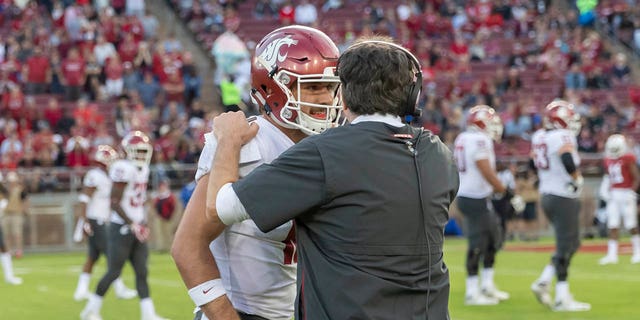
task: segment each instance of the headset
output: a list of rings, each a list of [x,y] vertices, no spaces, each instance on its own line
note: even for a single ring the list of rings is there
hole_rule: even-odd
[[[351,48],[370,43],[381,44],[387,45],[403,52],[412,63],[415,69],[414,80],[407,88],[407,96],[402,112],[400,115],[408,124],[415,117],[421,117],[421,110],[417,108],[417,104],[423,85],[423,78],[421,65],[418,59],[407,49],[401,46],[391,42],[376,40],[366,40],[353,45]]]

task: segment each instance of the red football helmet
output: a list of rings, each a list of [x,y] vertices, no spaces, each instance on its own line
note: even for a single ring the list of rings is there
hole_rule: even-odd
[[[127,159],[131,160],[139,167],[149,166],[152,156],[153,148],[147,135],[140,131],[132,131],[126,135],[123,139],[121,144],[126,153]]]
[[[99,145],[94,155],[93,161],[102,164],[108,168],[110,165],[112,163],[119,158],[119,156],[115,149],[108,145]]]
[[[339,50],[329,37],[321,31],[308,27],[295,25],[280,28],[269,33],[257,44],[251,70],[252,78],[252,86],[251,95],[254,102],[265,109],[266,113],[277,123],[286,128],[298,129],[309,135],[323,132],[328,128],[335,126],[339,117],[341,110],[339,99],[336,94],[332,105],[311,103],[302,101],[300,94],[300,84],[307,82],[321,82],[331,84],[337,89],[340,82],[339,77],[334,74],[339,54]],[[310,116],[300,111],[302,106],[327,109],[323,119]],[[297,95],[293,94],[292,89],[297,86]]]
[[[581,129],[580,116],[575,110],[574,105],[564,100],[554,100],[545,107],[544,124],[546,130],[561,129],[567,129],[573,131],[574,135],[578,135]]]
[[[493,108],[486,105],[478,105],[470,109],[467,120],[467,124],[468,128],[486,133],[492,139],[496,141],[500,141],[503,130],[503,126],[500,118]]]

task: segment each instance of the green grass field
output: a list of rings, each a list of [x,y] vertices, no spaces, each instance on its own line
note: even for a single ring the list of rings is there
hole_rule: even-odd
[[[638,319],[640,283],[640,265],[629,265],[629,255],[621,255],[620,264],[611,266],[598,266],[597,262],[602,253],[579,253],[574,260],[570,275],[572,291],[578,300],[592,303],[592,311],[583,313],[554,313],[539,305],[529,290],[530,283],[536,278],[549,257],[549,253],[504,251],[499,254],[496,269],[496,281],[500,288],[511,293],[511,299],[497,306],[483,307],[468,307],[463,305],[465,276],[464,263],[465,242],[460,239],[447,240],[445,260],[451,271],[451,283],[450,310],[452,319],[461,320],[542,319],[546,320],[563,319]],[[24,279],[24,285],[13,287],[0,281],[0,319],[78,319],[85,302],[75,302],[72,297],[84,257],[82,253],[66,253],[62,254],[29,254],[14,262],[16,273]],[[172,319],[191,319],[192,304],[169,255],[165,254],[153,254],[150,259],[150,280],[151,294],[159,314]],[[102,313],[103,319],[140,319],[138,300],[117,300],[110,289],[104,302]],[[122,278],[129,287],[134,287],[132,268],[127,264]],[[105,270],[105,261],[99,261],[90,287],[94,288],[98,278]]]

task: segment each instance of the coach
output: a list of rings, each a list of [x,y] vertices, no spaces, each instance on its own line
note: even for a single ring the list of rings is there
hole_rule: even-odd
[[[226,113],[214,119],[214,132],[218,139],[217,157],[212,161],[217,180],[210,185],[207,201],[207,214],[213,223],[230,224],[250,218],[264,233],[294,218],[298,247],[298,295],[296,301],[296,319],[448,319],[449,274],[443,259],[443,231],[448,218],[449,206],[458,189],[458,174],[450,152],[434,134],[404,125],[401,117],[415,113],[415,105],[422,83],[419,63],[409,51],[382,38],[358,42],[344,52],[338,63],[345,117],[351,123],[305,139],[291,148],[270,164],[260,166],[242,180],[238,180],[238,160],[240,147],[258,131],[246,122],[242,113]]]

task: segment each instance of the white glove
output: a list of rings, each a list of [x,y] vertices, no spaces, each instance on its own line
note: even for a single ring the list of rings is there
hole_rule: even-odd
[[[144,242],[148,239],[150,232],[149,228],[144,225],[136,223],[131,224],[131,229],[134,235],[140,242]]]
[[[584,184],[584,180],[582,176],[581,175],[577,177],[579,178],[574,179],[566,185],[569,192],[576,194],[580,194]]]
[[[519,195],[515,195],[511,198],[510,203],[514,209],[516,214],[518,215],[522,213],[524,210],[526,206],[526,204],[522,197]]]

